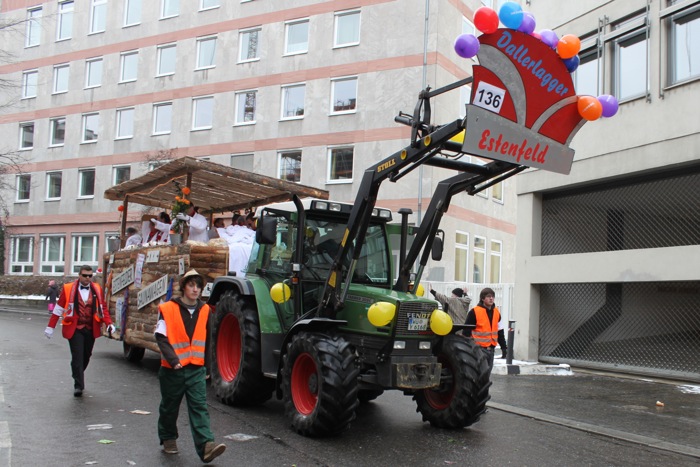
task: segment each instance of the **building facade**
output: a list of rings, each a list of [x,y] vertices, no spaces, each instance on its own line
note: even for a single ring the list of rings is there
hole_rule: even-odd
[[[518,177],[518,228],[514,317],[517,329],[516,354],[532,359],[700,381],[700,249],[700,123],[694,106],[700,99],[700,1],[651,1],[645,0],[566,2],[566,9],[557,0],[529,0],[528,4],[539,24],[546,24],[560,34],[574,34],[582,38],[581,63],[574,75],[577,94],[614,94],[620,102],[616,116],[586,124],[573,140],[576,155],[570,175],[564,176],[532,170]]]
[[[74,1],[0,0],[0,19],[19,23],[1,41],[12,60],[0,65],[0,74],[16,85],[2,91],[2,102],[10,104],[0,109],[0,140],[6,152],[16,152],[24,159],[21,173],[5,176],[14,190],[5,194],[9,213],[5,223],[6,274],[74,275],[81,264],[97,266],[111,236],[119,229],[118,205],[103,198],[104,189],[141,174],[164,161],[186,155],[326,189],[333,199],[352,202],[365,168],[407,145],[411,130],[393,121],[399,111],[412,112],[421,88],[443,86],[469,76],[474,61],[462,59],[453,50],[454,39],[463,32],[475,32],[470,20],[475,9],[491,1],[430,0],[288,1],[274,0],[88,0]],[[514,282],[516,199],[514,180],[507,180],[476,196],[456,195],[441,227],[446,231],[446,260],[428,265],[426,280],[493,283]],[[380,192],[380,205],[393,209],[410,207],[417,223],[438,182],[450,174],[438,168],[422,167],[395,184],[387,182]],[[446,123],[462,116],[470,91],[468,87],[437,97],[433,103],[433,123]],[[139,225],[140,212],[128,223]]]

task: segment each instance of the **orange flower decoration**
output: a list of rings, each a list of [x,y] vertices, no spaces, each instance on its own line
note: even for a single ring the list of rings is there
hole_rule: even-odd
[[[185,196],[190,194],[191,192],[190,188],[188,187],[183,187],[182,190],[182,192]]]

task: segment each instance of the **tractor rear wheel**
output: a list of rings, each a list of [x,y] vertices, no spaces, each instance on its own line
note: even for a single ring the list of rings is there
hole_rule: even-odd
[[[213,330],[211,351],[212,359],[211,367],[212,383],[216,396],[223,402],[229,405],[258,405],[271,398],[275,382],[262,374],[259,318],[256,311],[250,308],[239,295],[229,291],[225,293],[216,306],[215,326]]]
[[[338,434],[348,429],[355,416],[355,411],[358,405],[358,392],[357,379],[359,372],[355,365],[355,356],[349,343],[340,337],[323,334],[303,332],[293,337],[284,356],[284,363],[282,377],[282,387],[286,414],[290,419],[294,430],[305,436],[326,436]]]
[[[145,354],[145,348],[133,346],[123,341],[123,355],[126,360],[130,362],[136,363],[141,361]]]
[[[486,403],[490,398],[488,391],[490,386],[488,361],[481,351],[472,341],[460,336],[450,335],[444,338],[440,346],[435,349],[438,360],[442,365],[442,369],[440,385],[436,388],[418,391],[414,396],[417,406],[417,411],[421,413],[424,421],[428,421],[432,426],[452,429],[463,428],[477,422],[486,409]]]

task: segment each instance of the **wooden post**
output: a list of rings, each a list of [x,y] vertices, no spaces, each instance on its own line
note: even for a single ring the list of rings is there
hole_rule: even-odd
[[[126,240],[125,234],[126,228],[126,224],[128,212],[128,195],[126,195],[123,202],[122,206],[123,206],[122,216],[120,230],[120,249],[124,248]]]
[[[192,193],[191,191],[192,177],[192,173],[188,171],[186,181],[186,185],[190,190],[190,202],[191,200]],[[182,233],[182,241],[183,243],[187,241],[189,237],[189,226],[186,230],[183,226]]]

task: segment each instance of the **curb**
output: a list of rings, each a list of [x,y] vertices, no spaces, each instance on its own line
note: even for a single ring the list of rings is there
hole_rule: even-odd
[[[537,375],[560,376],[572,376],[573,372],[568,364],[562,364],[554,365],[542,364],[535,362],[517,362],[509,365],[505,363],[505,360],[501,360],[503,363],[497,361],[501,359],[497,359],[494,363],[492,374],[497,375]]]

